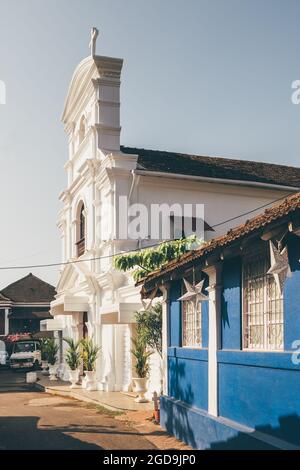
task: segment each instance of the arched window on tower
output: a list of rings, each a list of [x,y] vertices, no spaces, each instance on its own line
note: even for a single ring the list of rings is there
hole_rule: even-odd
[[[79,146],[83,140],[84,140],[86,132],[86,121],[84,116],[82,116],[80,121],[79,130]]]
[[[77,249],[77,255],[78,257],[84,254],[85,250],[86,225],[85,210],[84,204],[82,203],[81,203],[78,208],[77,217],[77,239],[76,243]]]

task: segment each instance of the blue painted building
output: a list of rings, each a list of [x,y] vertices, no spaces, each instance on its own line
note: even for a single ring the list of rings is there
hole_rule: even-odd
[[[288,198],[282,203],[215,240],[171,263],[146,277],[141,293],[145,298],[158,287],[163,295],[163,333],[165,376],[164,394],[161,399],[161,426],[196,449],[289,449],[300,448],[300,359],[300,281],[300,193]],[[186,290],[187,281],[196,295],[190,300],[178,300]],[[198,283],[204,279],[203,290],[199,293]]]

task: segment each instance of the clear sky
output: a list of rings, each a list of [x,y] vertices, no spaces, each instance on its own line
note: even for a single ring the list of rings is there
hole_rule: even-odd
[[[67,183],[63,167],[67,157],[67,146],[60,118],[67,89],[74,69],[80,60],[89,54],[88,44],[91,25],[101,29],[96,53],[124,58],[121,94],[122,144],[142,147],[282,163],[299,166],[300,134],[300,107],[291,103],[291,82],[300,78],[300,0],[146,0],[0,0],[0,77],[7,85],[7,105],[0,105],[1,234],[0,265],[49,263],[60,261],[60,244],[56,221],[59,206],[58,195]],[[0,271],[0,288],[26,274],[26,271]],[[58,271],[52,268],[31,271],[56,285]]]

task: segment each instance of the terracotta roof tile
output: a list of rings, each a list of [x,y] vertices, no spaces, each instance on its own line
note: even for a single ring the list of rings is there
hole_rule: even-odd
[[[10,300],[7,296],[6,298],[0,291],[0,302],[11,302],[11,298]]]
[[[49,303],[53,300],[56,293],[55,288],[51,285],[35,276],[31,272],[28,275],[21,279],[20,279],[1,290],[0,294],[10,299],[15,302],[24,302],[28,303],[33,302],[49,302]]]

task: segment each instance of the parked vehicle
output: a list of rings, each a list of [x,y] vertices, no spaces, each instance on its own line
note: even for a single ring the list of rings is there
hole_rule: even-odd
[[[33,340],[22,340],[14,343],[12,353],[10,357],[10,367],[14,370],[24,368],[32,368],[36,369],[40,368],[41,364],[41,346],[39,341]]]

